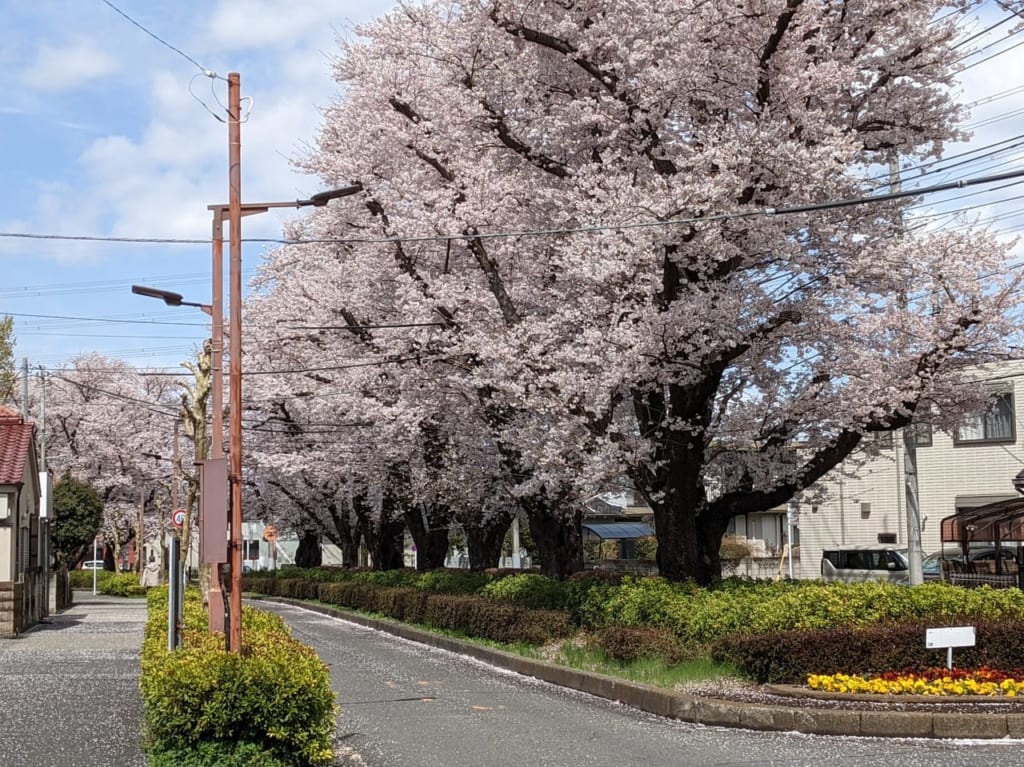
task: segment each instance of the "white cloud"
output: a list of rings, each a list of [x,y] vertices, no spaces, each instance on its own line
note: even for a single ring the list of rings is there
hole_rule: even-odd
[[[300,3],[283,3],[278,0],[230,0],[219,4],[210,18],[210,41],[213,48],[243,49],[293,46],[297,38],[333,35],[332,28],[343,28],[351,26],[351,17],[345,13],[356,9],[361,19],[381,14],[394,5],[390,0],[376,0],[359,4],[351,3],[340,3],[335,0],[304,0]]]
[[[90,40],[78,39],[63,47],[54,47],[45,43],[39,46],[33,63],[22,71],[21,78],[22,82],[32,88],[49,91],[62,91],[71,90],[85,83],[105,76],[115,71],[118,67],[117,59],[99,48]]]

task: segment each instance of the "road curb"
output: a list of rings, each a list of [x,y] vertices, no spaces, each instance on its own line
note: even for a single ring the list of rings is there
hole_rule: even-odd
[[[897,738],[977,739],[1024,738],[1024,713],[957,713],[918,711],[829,709],[743,702],[686,695],[661,688],[556,665],[450,637],[435,634],[396,621],[372,618],[341,609],[283,597],[246,596],[255,600],[291,605],[344,620],[420,643],[471,657],[519,674],[630,706],[656,715],[702,725],[769,731],[793,731],[810,734]]]

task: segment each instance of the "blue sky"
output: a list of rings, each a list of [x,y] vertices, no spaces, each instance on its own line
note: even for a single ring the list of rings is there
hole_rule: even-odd
[[[208,204],[227,202],[227,128],[204,108],[226,98],[226,83],[202,77],[194,65],[132,25],[101,0],[0,0],[0,168],[0,232],[203,239],[210,235]],[[391,0],[113,0],[121,10],[207,68],[225,77],[230,70],[242,73],[242,93],[254,99],[250,117],[243,127],[243,199],[248,202],[305,198],[321,188],[318,180],[298,174],[290,164],[314,138],[321,119],[318,110],[338,95],[329,67],[338,36],[393,6]],[[173,309],[130,293],[130,284],[140,283],[180,292],[190,300],[209,302],[210,247],[95,243],[0,238],[0,314],[14,315],[18,357],[27,356],[33,366],[53,366],[80,352],[98,351],[139,366],[176,367],[208,333],[205,316],[190,308]],[[971,145],[948,147],[948,155],[990,146],[943,173],[920,176],[908,169],[904,186],[927,185],[1024,168],[1024,152],[1015,147],[1024,99],[1024,48],[1014,49],[1024,37],[1009,22],[984,33],[974,44],[991,47],[971,59],[960,85],[964,102],[976,102],[968,125],[977,127]],[[996,219],[994,225],[1008,237],[1018,230],[1020,187],[1011,186],[970,197],[949,194],[946,210],[980,205],[967,214]],[[245,219],[245,237],[278,237],[285,214],[271,213]],[[991,1],[964,33],[981,32],[1008,15]],[[243,272],[251,275],[262,248],[246,245]]]
[[[0,0],[0,168],[0,232],[208,239],[212,222],[206,205],[227,202],[227,129],[195,97],[218,111],[217,98],[226,103],[226,82],[203,77],[192,63],[145,34],[101,0]],[[322,108],[338,95],[329,67],[338,36],[349,36],[354,26],[388,10],[391,0],[174,0],[114,0],[115,5],[148,29],[217,74],[241,73],[243,95],[253,97],[252,114],[242,128],[243,199],[248,202],[304,198],[321,188],[318,179],[298,174],[289,163],[314,140]],[[199,310],[166,307],[160,302],[130,294],[134,282],[174,290],[199,303],[210,301],[210,246],[124,245],[2,238],[0,244],[0,312],[14,315],[18,357],[28,356],[31,365],[53,366],[77,353],[95,350],[141,366],[177,366],[209,332]],[[247,217],[242,230],[246,237],[279,237],[284,213]],[[242,269],[248,276],[259,259],[260,246],[245,246]],[[40,318],[31,314],[116,320],[107,322]],[[149,321],[183,323],[179,325],[143,324]]]

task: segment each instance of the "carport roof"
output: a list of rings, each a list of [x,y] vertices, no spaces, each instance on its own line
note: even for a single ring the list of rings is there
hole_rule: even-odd
[[[654,535],[654,530],[650,525],[640,522],[626,521],[628,522],[583,522],[582,527],[603,539],[611,539],[616,540],[642,538]]]
[[[943,542],[967,543],[977,541],[1024,541],[1024,498],[1017,498],[962,510],[955,514],[943,519],[941,525],[941,538]]]

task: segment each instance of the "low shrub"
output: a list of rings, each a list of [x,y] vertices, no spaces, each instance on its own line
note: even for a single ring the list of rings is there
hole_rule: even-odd
[[[423,623],[432,627],[462,632],[473,637],[506,643],[544,644],[554,639],[567,637],[573,633],[574,628],[567,614],[559,611],[530,609],[476,596],[452,595],[431,595],[426,603]]]
[[[141,586],[138,575],[134,573],[116,573],[112,571],[95,571],[97,592],[103,594],[115,596],[141,596],[146,594],[147,588]],[[93,570],[73,570],[69,572],[72,589],[93,589]]]
[[[569,593],[563,583],[538,574],[527,573],[515,575],[492,581],[484,586],[481,593],[485,596],[531,608],[561,610],[565,608]]]
[[[407,584],[431,593],[455,594],[477,594],[487,586],[491,580],[489,575],[482,572],[460,569],[438,569],[419,573],[414,583]]]
[[[227,764],[299,767],[329,763],[332,757],[331,738],[334,729],[335,703],[328,670],[312,649],[293,639],[285,623],[276,615],[247,608],[243,610],[243,653],[226,652],[223,635],[205,631],[206,614],[197,590],[186,591],[184,647],[173,652],[166,651],[167,588],[151,589],[142,657],[141,687],[150,764],[211,766]]]
[[[865,627],[845,627],[777,632],[750,635],[736,634],[721,638],[712,645],[712,658],[717,662],[731,663],[743,674],[760,683],[779,683],[802,684],[810,674],[878,674],[890,671],[929,668],[944,660],[942,654],[925,646],[926,628],[935,627],[934,623],[909,622]],[[1024,654],[1024,622],[1016,620],[976,622],[976,647],[955,649],[955,659],[959,667],[1016,668]]]
[[[143,596],[148,592],[148,587],[144,587],[140,585],[139,575],[133,573],[110,574],[113,576],[107,579],[100,590],[104,594],[119,596]]]
[[[613,626],[601,629],[588,635],[586,645],[589,649],[599,650],[609,657],[622,662],[631,662],[642,659],[660,659],[669,667],[693,658],[693,654],[688,651],[678,637],[670,631],[653,627],[637,626]]]
[[[98,592],[103,584],[115,575],[114,571],[100,570],[95,571],[82,569],[69,570],[70,583],[73,589],[91,589],[93,586],[95,572],[95,580]]]

